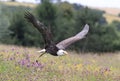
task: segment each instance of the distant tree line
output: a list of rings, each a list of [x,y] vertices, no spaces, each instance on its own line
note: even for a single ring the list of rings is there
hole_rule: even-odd
[[[118,17],[120,17],[120,13],[119,12]]]
[[[36,29],[31,26],[33,25],[29,23],[25,20],[24,15],[25,11],[27,10],[34,14],[35,16],[49,28],[51,29],[53,36],[54,40],[57,41],[56,43],[60,41],[76,34],[81,31],[83,27],[86,23],[90,25],[90,29],[89,33],[86,38],[82,40],[77,42],[68,48],[71,50],[74,50],[82,52],[110,52],[119,51],[120,49],[120,22],[116,21],[111,22],[113,23],[108,24],[106,20],[103,16],[104,12],[102,11],[97,10],[88,8],[81,5],[75,4],[71,4],[67,2],[54,3],[54,4],[48,0],[44,0],[41,4],[38,4],[36,8],[32,8],[20,6],[10,6],[2,4],[0,4],[0,41],[1,43],[10,44],[21,45],[26,46],[30,46],[43,47],[44,45],[41,35]]]

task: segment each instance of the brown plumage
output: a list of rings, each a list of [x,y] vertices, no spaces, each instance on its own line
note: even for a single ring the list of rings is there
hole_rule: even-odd
[[[82,31],[77,34],[76,35],[62,41],[57,44],[54,43],[52,39],[51,31],[42,23],[34,17],[31,13],[27,12],[25,14],[25,18],[30,22],[32,23],[34,27],[38,29],[40,33],[41,33],[45,43],[45,49],[44,49],[38,52],[43,53],[41,56],[46,53],[50,53],[51,55],[58,56],[67,54],[67,52],[63,50],[73,43],[81,39],[83,39],[88,32],[89,30],[89,25],[86,24]]]

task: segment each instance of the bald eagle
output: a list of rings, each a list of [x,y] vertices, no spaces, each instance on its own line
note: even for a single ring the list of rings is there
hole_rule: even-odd
[[[40,57],[45,54],[48,53],[54,56],[58,56],[67,55],[68,54],[64,49],[66,48],[73,43],[81,39],[85,38],[85,37],[89,30],[89,25],[87,24],[85,25],[81,32],[80,32],[74,36],[73,36],[62,41],[56,44],[54,43],[52,39],[51,32],[46,26],[37,19],[33,16],[35,15],[33,15],[29,12],[26,12],[25,14],[25,18],[31,23],[32,23],[35,28],[38,29],[39,32],[41,33],[44,40],[45,45],[44,49],[43,49],[39,51],[37,51],[41,53]]]

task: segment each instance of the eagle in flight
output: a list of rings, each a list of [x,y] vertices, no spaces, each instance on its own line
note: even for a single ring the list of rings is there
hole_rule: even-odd
[[[33,16],[35,15],[33,15],[29,12],[26,12],[25,14],[25,18],[31,23],[32,23],[35,28],[39,30],[40,34],[41,33],[45,43],[45,48],[37,52],[39,52],[42,54],[38,57],[40,57],[45,54],[48,53],[54,56],[60,56],[68,54],[64,49],[66,48],[73,43],[81,39],[85,38],[85,37],[89,30],[89,26],[87,23],[82,30],[83,31],[81,31],[77,34],[76,35],[66,39],[56,44],[53,42],[51,32],[46,26],[37,19]]]

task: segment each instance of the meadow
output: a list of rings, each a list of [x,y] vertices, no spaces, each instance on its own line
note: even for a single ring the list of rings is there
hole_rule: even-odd
[[[68,51],[70,55],[58,57],[52,56],[48,54],[45,55],[38,59],[39,53],[35,52],[41,49],[32,47],[31,48],[19,46],[5,45],[0,45],[0,81],[120,81],[120,53],[107,53],[102,55],[102,54],[93,53],[81,54],[83,53],[78,54],[78,53],[72,51]],[[38,60],[38,62],[35,61]]]

